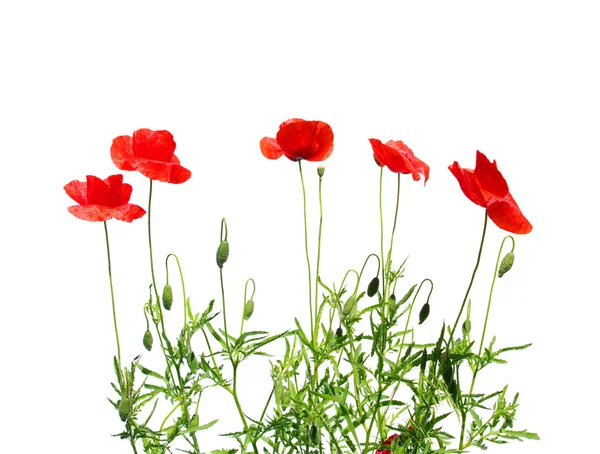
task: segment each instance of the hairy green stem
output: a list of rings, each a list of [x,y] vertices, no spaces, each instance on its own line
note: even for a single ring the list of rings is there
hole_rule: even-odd
[[[107,225],[106,221],[103,221],[104,226],[106,245],[108,264],[108,271],[110,287],[112,307],[113,321],[116,341],[117,347],[117,358],[119,370],[121,370],[121,354],[119,336],[117,322],[116,310],[112,275],[111,258]]]

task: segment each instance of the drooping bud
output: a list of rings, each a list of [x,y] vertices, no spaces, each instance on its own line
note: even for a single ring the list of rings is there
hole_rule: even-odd
[[[229,253],[229,245],[227,240],[221,242],[218,248],[216,256],[216,261],[219,268],[222,268],[225,262],[227,261]]]
[[[422,307],[419,313],[419,324],[421,324],[426,320],[429,315],[430,311],[430,306],[428,302],[426,302]]]
[[[369,297],[373,297],[377,293],[379,286],[379,279],[376,275],[376,277],[372,279],[368,286],[367,290],[367,294]]]
[[[338,327],[335,332],[335,337],[339,339],[340,338],[343,336],[343,331],[341,327]]]
[[[253,313],[254,309],[254,301],[251,299],[245,303],[244,308],[243,317],[245,321],[249,320]]]
[[[166,284],[163,290],[162,300],[164,309],[166,310],[170,310],[172,306],[173,300],[173,294],[171,286],[168,284]]]
[[[447,386],[450,386],[451,380],[452,382],[453,373],[452,366],[448,363],[442,363],[441,367],[442,369],[442,377]]]
[[[143,340],[143,345],[146,349],[146,350],[150,351],[152,350],[153,342],[153,338],[152,334],[149,329],[144,333]]]
[[[462,325],[463,337],[465,337],[465,338],[469,335],[471,328],[471,323],[470,319],[466,319],[463,323]]]
[[[324,174],[325,170],[324,166],[318,166],[317,170],[318,174],[319,177],[322,178]]]
[[[514,254],[511,250],[511,252],[507,253],[501,262],[498,273],[498,277],[500,278],[507,272],[512,268],[514,261]]]
[[[342,314],[344,317],[348,317],[355,309],[357,304],[356,299],[353,295],[348,298],[348,299],[344,305],[342,310]]]
[[[121,399],[121,400],[118,407],[119,416],[121,420],[122,421],[126,421],[130,415],[132,408],[131,400],[129,398],[125,397]]]

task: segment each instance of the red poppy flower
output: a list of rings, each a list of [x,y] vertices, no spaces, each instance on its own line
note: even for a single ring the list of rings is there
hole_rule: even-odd
[[[387,438],[388,439],[382,443],[382,446],[389,446],[392,444],[392,440],[393,440],[398,437],[402,438],[402,434],[394,434]],[[376,450],[376,454],[391,454],[391,450],[387,449],[378,449],[380,450]],[[399,442],[401,441],[400,439]]]
[[[133,136],[119,136],[113,140],[111,148],[111,158],[119,169],[128,171],[137,170],[149,179],[178,184],[187,181],[191,176],[191,172],[180,165],[180,161],[174,154],[176,144],[171,133],[164,130],[154,131],[147,129],[139,129],[133,133]]]
[[[425,178],[424,184],[427,182],[429,175],[429,166],[422,161],[416,158],[412,150],[401,141],[393,141],[391,140],[384,144],[378,139],[369,139],[373,149],[376,162],[382,167],[387,166],[392,172],[406,174],[412,174],[414,181],[420,180],[422,174]]]
[[[105,221],[113,218],[124,221],[129,222],[142,217],[146,211],[137,205],[128,203],[132,192],[132,186],[123,182],[123,175],[119,174],[110,176],[104,180],[90,175],[86,176],[86,183],[75,180],[67,184],[64,188],[67,194],[80,205],[68,207],[69,212],[80,219],[90,221]]]
[[[449,168],[458,181],[463,193],[474,203],[487,209],[488,217],[501,229],[517,234],[525,234],[531,232],[532,226],[522,213],[509,191],[507,183],[497,168],[496,161],[490,162],[484,154],[477,151],[475,170],[461,168],[459,164],[455,161]]]
[[[264,137],[260,142],[261,153],[268,159],[277,159],[284,155],[289,159],[293,161],[297,161],[303,159],[310,161],[322,161],[331,155],[333,148],[333,133],[331,128],[327,123],[319,121],[308,121],[294,118],[286,121],[280,125],[279,130],[275,139]]]

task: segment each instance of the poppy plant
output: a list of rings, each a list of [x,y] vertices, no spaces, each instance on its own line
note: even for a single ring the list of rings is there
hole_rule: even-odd
[[[104,221],[114,218],[118,220],[129,222],[142,217],[145,213],[144,209],[137,205],[128,203],[132,192],[132,186],[123,182],[123,175],[119,174],[110,176],[104,180],[94,176],[88,175],[85,182],[74,180],[67,184],[64,188],[67,194],[80,205],[68,207],[69,212],[80,219],[93,222]]]
[[[286,121],[280,125],[276,138],[272,138],[264,137],[260,142],[261,153],[268,159],[277,159],[284,155],[289,159],[293,161],[303,160],[314,161],[322,161],[331,155],[333,148],[333,133],[331,128],[327,123],[320,121],[310,121],[294,118]]]
[[[492,162],[481,152],[477,150],[475,170],[463,169],[456,161],[448,168],[458,181],[463,193],[474,203],[487,209],[488,217],[501,229],[517,234],[525,234],[531,232],[532,226],[522,213],[509,191],[508,186],[502,174],[498,171],[496,161]]]
[[[139,129],[130,136],[123,135],[115,138],[112,143],[111,150],[111,157],[116,166],[121,170],[131,171],[136,170],[152,180],[178,184],[185,182],[191,177],[191,171],[181,166],[179,160],[174,153],[176,144],[171,133],[165,130],[154,131],[147,129]]]
[[[424,184],[427,182],[429,175],[429,166],[415,156],[412,150],[401,141],[393,141],[391,140],[384,144],[378,139],[369,139],[374,153],[374,157],[379,166],[387,166],[393,173],[412,174],[414,182],[420,180],[422,174],[425,178]]]

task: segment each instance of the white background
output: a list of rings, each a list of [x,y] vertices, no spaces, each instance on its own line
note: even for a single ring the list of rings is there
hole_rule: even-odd
[[[497,283],[489,333],[497,334],[499,346],[534,342],[528,351],[506,355],[510,365],[494,367],[480,383],[484,392],[509,382],[509,393],[522,392],[516,427],[538,432],[542,440],[490,448],[489,453],[590,452],[595,446],[597,395],[592,367],[596,360],[598,315],[597,160],[600,93],[597,61],[600,32],[593,2],[214,2],[64,2],[3,2],[0,11],[1,238],[0,242],[2,301],[0,316],[1,452],[129,453],[128,443],[109,437],[122,427],[109,402],[114,344],[102,224],[79,221],[66,211],[71,202],[62,189],[67,182],[93,174],[104,178],[118,172],[108,156],[112,138],[143,127],[173,132],[180,161],[194,173],[185,185],[155,184],[154,239],[159,281],[164,278],[164,255],[178,252],[185,270],[188,293],[197,312],[219,295],[218,270],[214,262],[221,217],[228,218],[231,255],[225,269],[231,325],[237,326],[246,277],[257,280],[256,309],[249,328],[277,331],[292,327],[294,316],[307,320],[300,189],[297,166],[284,158],[271,162],[261,156],[258,144],[263,135],[274,137],[281,122],[292,117],[327,121],[333,128],[336,144],[324,177],[325,217],[322,276],[338,286],[347,267],[360,268],[367,253],[379,251],[377,194],[379,174],[367,138],[403,140],[432,168],[427,186],[404,176],[395,263],[410,254],[404,286],[429,276],[436,283],[430,320],[416,332],[426,338],[438,330],[442,320],[452,321],[469,279],[479,241],[483,211],[466,199],[447,168],[454,160],[472,169],[477,148],[496,161],[518,203],[535,228],[531,234],[518,237],[514,270]],[[145,218],[130,224],[109,222],[123,357],[127,361],[142,352],[143,315],[149,277]],[[502,231],[490,222],[481,271],[473,296],[474,316],[481,320]],[[268,362],[260,361],[243,368],[242,400],[254,414],[269,389]],[[208,391],[205,407],[224,420],[202,439],[206,449],[223,445],[216,435],[240,427],[222,393]],[[315,163],[305,163],[313,252],[317,218]],[[147,180],[137,173],[125,173],[125,180],[134,186],[132,202],[147,206]],[[396,177],[385,173],[386,225],[389,234]],[[174,334],[181,314],[181,301],[177,299],[168,324]],[[155,349],[144,361],[160,359]]]

